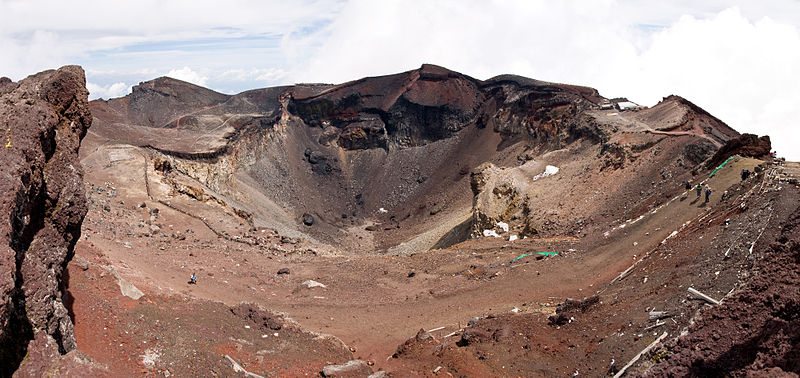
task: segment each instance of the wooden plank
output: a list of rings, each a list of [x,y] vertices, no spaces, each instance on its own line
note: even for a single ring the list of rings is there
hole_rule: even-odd
[[[712,304],[719,305],[720,301],[716,300],[705,294],[704,294],[693,288],[689,287],[688,289],[689,293],[693,294],[708,302]]]
[[[622,376],[628,368],[634,364],[643,355],[650,351],[653,347],[664,339],[668,334],[668,332],[665,332],[640,352],[630,361],[616,374],[615,373],[614,378],[618,378]]]

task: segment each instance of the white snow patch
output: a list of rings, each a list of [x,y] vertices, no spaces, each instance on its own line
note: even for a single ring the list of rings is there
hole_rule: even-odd
[[[518,239],[518,236],[513,234],[509,236],[509,241],[514,241]]]
[[[493,237],[500,237],[500,236],[495,230],[491,230],[488,229],[484,230],[483,231],[483,236],[486,237],[492,236]]]
[[[662,241],[661,244],[663,244],[669,239],[673,237],[679,233],[677,232],[679,231],[675,230]]]
[[[503,222],[499,222],[495,225],[498,227],[504,231],[502,232],[506,232],[506,234],[509,230],[509,226],[507,223]]]
[[[378,209],[378,212],[381,213],[388,213],[388,209],[387,211],[386,209],[381,207],[381,208]]]
[[[544,172],[541,173],[535,176],[534,176],[532,180],[535,181],[539,179],[557,174],[559,172],[559,168],[555,166],[549,165],[547,165]]]

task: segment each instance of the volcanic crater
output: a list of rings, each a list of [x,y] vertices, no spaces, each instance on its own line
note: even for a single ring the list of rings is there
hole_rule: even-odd
[[[140,83],[126,97],[88,102],[93,119],[79,150],[89,210],[60,288],[75,331],[76,357],[37,365],[44,357],[18,362],[21,371],[91,371],[94,375],[143,374],[209,374],[397,376],[446,374],[478,376],[587,374],[600,377],[621,372],[649,375],[744,374],[757,371],[796,372],[798,286],[791,261],[797,254],[798,165],[770,158],[769,138],[742,134],[681,96],[668,96],[652,107],[623,110],[591,88],[503,75],[482,81],[432,64],[419,69],[340,84],[309,84],[257,89],[230,96],[167,77]],[[755,303],[761,314],[738,329],[743,303]],[[707,200],[696,185],[712,188]],[[772,278],[786,285],[767,288]],[[690,345],[704,345],[700,354]]]

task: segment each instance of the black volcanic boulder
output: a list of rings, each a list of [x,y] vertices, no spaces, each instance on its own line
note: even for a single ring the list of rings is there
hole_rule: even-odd
[[[57,70],[46,71],[29,77],[16,84],[3,80],[0,102],[0,122],[4,127],[0,156],[0,212],[2,216],[0,223],[0,364],[7,372],[16,370],[26,355],[50,355],[44,351],[53,349],[56,356],[76,348],[73,326],[63,301],[65,293],[64,270],[72,255],[74,246],[79,239],[81,224],[87,211],[81,165],[78,156],[79,145],[92,120],[88,105],[84,73],[79,66],[67,66]],[[27,353],[35,348],[37,354]],[[25,364],[32,364],[30,357]]]

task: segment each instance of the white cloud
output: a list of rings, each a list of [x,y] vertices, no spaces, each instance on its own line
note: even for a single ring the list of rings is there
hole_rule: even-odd
[[[174,69],[168,72],[165,76],[171,77],[180,80],[192,83],[201,86],[206,86],[207,80],[208,82],[208,77],[200,74],[194,71],[188,67],[184,67],[180,69]]]
[[[287,72],[279,68],[270,68],[268,69],[233,69],[225,71],[220,75],[214,78],[215,80],[224,81],[249,82],[272,82],[283,79],[287,74]]]
[[[131,90],[131,86],[127,85],[126,83],[122,82],[115,83],[107,86],[102,86],[95,84],[91,82],[87,82],[86,86],[89,91],[89,99],[95,99],[100,98],[107,99],[119,97],[127,95]]]
[[[771,135],[776,148],[794,160],[800,160],[800,149],[791,149],[798,139],[798,114],[790,109],[800,102],[800,76],[794,71],[800,64],[800,2],[792,0],[677,0],[673,1],[619,0],[436,0],[304,0],[300,2],[241,0],[225,2],[187,0],[122,2],[35,0],[1,0],[0,13],[0,74],[16,80],[41,70],[79,62],[86,68],[93,95],[112,96],[123,92],[118,83],[137,83],[164,74],[228,93],[259,87],[302,82],[339,82],[414,69],[423,63],[435,63],[481,79],[508,72],[540,79],[592,86],[608,97],[625,96],[649,106],[670,93],[688,98],[740,131]]]
[[[800,64],[800,33],[796,27],[779,23],[767,17],[754,22],[745,18],[737,8],[723,11],[711,18],[702,20],[685,16],[670,27],[655,35],[651,46],[639,56],[641,71],[633,80],[627,81],[621,89],[652,104],[659,98],[655,90],[682,95],[701,106],[739,131],[771,135],[774,148],[794,160],[800,160],[800,150],[794,147],[800,139],[800,130],[796,127],[800,118],[793,110],[800,102],[800,76],[796,73]]]

